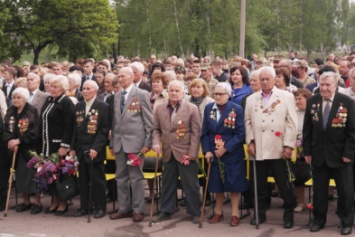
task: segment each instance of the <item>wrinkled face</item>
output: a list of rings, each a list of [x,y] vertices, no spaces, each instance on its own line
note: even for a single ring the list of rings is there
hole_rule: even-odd
[[[113,91],[112,80],[113,82],[113,77],[111,76],[106,76],[104,82],[105,91],[106,91],[110,93]]]
[[[242,76],[240,71],[239,70],[235,70],[231,75],[231,80],[234,84],[238,84],[242,83]]]
[[[175,104],[182,100],[184,93],[181,87],[182,86],[176,85],[178,84],[174,84],[170,86],[168,91],[169,101],[173,104]]]
[[[195,98],[199,98],[203,96],[204,92],[204,88],[201,83],[198,83],[191,87],[191,95]]]
[[[251,89],[255,92],[259,91],[261,89],[260,84],[259,78],[255,75],[252,75],[250,79],[250,83]]]
[[[349,65],[348,67],[348,62],[346,61],[341,61],[339,64],[340,68],[339,66],[339,71],[342,76],[347,76],[350,70]]]
[[[153,80],[152,83],[152,90],[157,93],[161,93],[163,90],[164,89],[162,79],[158,78],[157,78]]]
[[[322,79],[320,79],[319,89],[320,87],[320,93],[323,99],[331,99],[335,92],[337,87],[337,83],[335,79],[331,77],[326,77]]]
[[[211,77],[211,72],[208,68],[207,70],[202,70],[201,73],[203,79],[206,80],[210,79]]]
[[[142,73],[135,67],[132,67],[133,72],[134,76],[134,83],[136,83],[140,81],[142,77]]]
[[[304,111],[306,108],[306,104],[307,100],[303,95],[299,95],[295,97],[296,103],[297,108],[302,111]]]
[[[50,90],[51,86],[50,81],[46,80],[48,81],[44,81],[44,83],[45,91],[50,93]]]
[[[27,75],[27,87],[29,91],[33,91],[39,88],[40,81],[36,80],[33,75],[29,75],[28,77]]]
[[[265,93],[269,93],[273,88],[275,84],[275,80],[270,72],[266,71],[262,71],[259,76],[259,79],[262,91]]]
[[[17,108],[23,108],[26,102],[26,100],[19,94],[15,94],[13,95],[12,96],[12,101],[13,105]]]
[[[126,89],[127,88],[131,85],[133,81],[134,75],[129,72],[128,70],[123,69],[122,68],[119,72],[118,78],[122,87],[122,88]]]
[[[65,92],[60,82],[56,81],[52,83],[50,83],[50,93],[51,95],[54,99],[60,96]]]
[[[94,98],[97,93],[97,90],[89,83],[85,82],[82,89],[82,92],[84,100],[88,101]]]
[[[225,89],[224,88],[220,86],[216,86],[214,90],[214,93],[213,94],[216,104],[221,105],[225,104],[226,103],[227,103],[229,96]]]

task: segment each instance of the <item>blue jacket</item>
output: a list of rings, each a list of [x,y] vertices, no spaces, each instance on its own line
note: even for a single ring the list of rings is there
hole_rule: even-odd
[[[234,89],[232,92],[232,96],[231,94],[232,100],[233,102],[241,106],[242,99],[247,95],[251,93],[253,93],[253,91],[250,87],[249,85],[244,84],[242,88],[240,88],[240,90],[236,93],[238,94],[234,94]]]
[[[215,142],[215,135],[219,134],[222,136],[222,140],[225,142],[224,147],[226,148],[227,152],[221,157],[221,161],[226,164],[235,162],[243,160],[245,156],[243,146],[245,138],[245,133],[244,116],[243,112],[242,107],[230,101],[228,101],[222,113],[218,123],[216,119],[211,118],[211,110],[213,113],[213,108],[214,102],[207,105],[204,112],[204,118],[203,123],[201,140],[202,150],[205,155],[208,151],[213,153],[214,157],[213,163],[217,165],[218,161],[215,152],[216,147]],[[224,125],[225,119],[228,119],[229,115],[233,110],[236,115],[234,128],[228,127]]]

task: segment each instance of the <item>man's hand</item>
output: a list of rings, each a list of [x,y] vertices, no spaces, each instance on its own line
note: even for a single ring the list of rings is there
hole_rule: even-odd
[[[159,145],[154,145],[152,148],[154,152],[155,152],[157,157],[159,157],[162,153],[161,146]]]
[[[312,156],[305,156],[305,161],[309,164],[311,164],[312,158]]]
[[[63,147],[60,147],[58,151],[60,157],[66,156],[67,154],[67,148]]]
[[[207,161],[207,163],[211,163],[213,160],[213,154],[211,152],[207,152],[205,155],[205,157]]]
[[[249,144],[248,147],[248,151],[249,155],[254,156],[254,158],[256,154],[255,145],[253,142]]]
[[[292,155],[292,149],[289,147],[284,147],[283,154],[283,158],[286,159],[290,159]]]
[[[141,153],[144,154],[148,152],[148,150],[149,152],[151,148],[146,146],[145,146],[141,149]]]
[[[13,151],[15,150],[14,147],[19,145],[20,144],[20,140],[18,139],[11,139],[10,141],[9,139],[8,145],[8,149],[12,150]]]
[[[223,155],[227,150],[223,147],[217,150],[215,150],[215,153],[218,158],[221,158]]]
[[[98,153],[94,150],[92,149],[90,149],[89,155],[91,160],[94,160],[96,157]]]
[[[350,163],[351,161],[352,160],[346,157],[342,157],[343,162],[346,163]]]
[[[69,155],[74,157],[75,155],[76,157],[76,151],[74,150],[70,150]]]

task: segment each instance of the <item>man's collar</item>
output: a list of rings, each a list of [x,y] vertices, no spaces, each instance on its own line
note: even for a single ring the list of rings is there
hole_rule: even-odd
[[[96,98],[96,96],[93,97],[93,98],[87,101],[85,99],[86,106],[91,106]]]
[[[170,99],[167,105],[167,107],[172,108],[177,108],[181,106],[182,100],[178,101],[176,105],[175,106],[175,107],[172,106],[170,102]]]

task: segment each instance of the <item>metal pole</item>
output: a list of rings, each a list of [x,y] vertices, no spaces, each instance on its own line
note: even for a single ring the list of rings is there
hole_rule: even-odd
[[[241,0],[241,5],[240,22],[240,34],[239,51],[239,56],[243,58],[246,56],[244,56],[245,40],[245,30],[246,12],[246,0]]]

